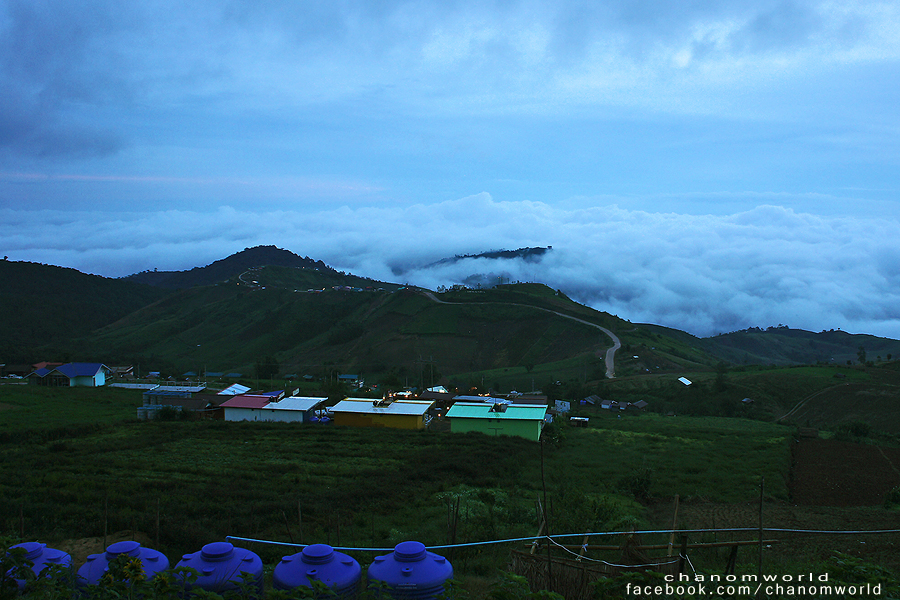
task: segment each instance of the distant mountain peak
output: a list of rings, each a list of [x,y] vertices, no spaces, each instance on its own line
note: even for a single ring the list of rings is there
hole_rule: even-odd
[[[315,268],[321,271],[334,271],[322,261],[317,261],[307,257],[301,257],[287,250],[271,245],[261,245],[248,248],[205,266],[183,271],[146,271],[128,276],[125,279],[169,289],[182,289],[202,285],[210,285],[240,274],[248,268],[266,266],[297,267]]]
[[[482,258],[506,260],[514,260],[519,259],[529,262],[539,262],[548,251],[552,250],[552,246],[545,247],[525,247],[514,250],[492,250],[476,254],[456,255],[452,257],[445,258],[427,265],[423,268],[429,268],[441,265],[451,264],[457,262],[468,259],[477,259]]]

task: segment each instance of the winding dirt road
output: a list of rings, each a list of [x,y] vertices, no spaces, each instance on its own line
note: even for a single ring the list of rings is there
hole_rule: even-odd
[[[619,339],[613,332],[608,329],[585,320],[552,310],[535,306],[516,303],[500,302],[449,302],[439,299],[433,292],[425,290],[420,290],[420,292],[433,301],[439,304],[453,304],[457,305],[480,304],[501,304],[517,306],[523,306],[551,313],[564,318],[598,329],[606,335],[612,340],[613,345],[605,351],[604,359],[606,370],[606,377],[610,379],[615,378],[615,370],[614,361],[616,351],[621,348],[621,343]]]

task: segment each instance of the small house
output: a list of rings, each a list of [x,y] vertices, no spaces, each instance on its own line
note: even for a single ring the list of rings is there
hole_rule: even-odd
[[[451,427],[451,432],[456,433],[479,432],[489,435],[507,435],[524,437],[534,441],[538,441],[544,424],[547,406],[536,405],[496,404],[456,402],[450,409],[447,414]]]
[[[434,403],[430,401],[387,401],[376,399],[348,398],[339,402],[330,409],[334,416],[334,425],[341,425],[363,427],[387,427],[405,429],[424,429],[429,419],[427,413]]]
[[[100,363],[67,363],[52,369],[44,367],[34,370],[28,377],[34,383],[50,386],[61,387],[99,387],[105,385],[107,374],[111,371],[108,367]]]
[[[111,367],[109,374],[110,378],[119,379],[134,379],[134,366],[117,366],[115,367]]]
[[[266,414],[261,410],[270,403],[271,399],[269,396],[247,395],[238,395],[222,403],[220,407],[224,409],[224,420],[229,421],[263,421]]]
[[[276,402],[271,402],[259,410],[261,414],[259,420],[281,422],[291,422],[300,423],[309,422],[311,417],[315,411],[323,406],[327,399],[323,397],[308,397],[291,396],[282,399]]]

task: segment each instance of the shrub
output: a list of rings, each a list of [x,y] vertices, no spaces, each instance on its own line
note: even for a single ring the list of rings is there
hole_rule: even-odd
[[[841,441],[851,441],[861,439],[869,436],[871,432],[871,426],[867,423],[859,421],[848,423],[841,423],[835,432],[834,438]]]
[[[620,484],[630,492],[638,501],[645,501],[651,498],[650,490],[652,482],[653,469],[648,466],[644,466],[635,470],[628,476],[620,480]]]
[[[889,491],[885,494],[884,503],[884,507],[888,509],[900,508],[900,486],[895,486]]]

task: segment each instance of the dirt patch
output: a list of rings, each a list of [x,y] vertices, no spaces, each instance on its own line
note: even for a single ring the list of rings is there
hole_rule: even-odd
[[[106,547],[103,537],[94,537],[64,540],[57,542],[48,543],[48,546],[67,552],[72,556],[74,565],[78,568],[87,561],[88,555],[103,553],[108,546],[118,542],[134,540],[139,542],[144,547],[153,548],[153,542],[149,536],[141,532],[134,532],[126,530],[110,534],[106,538]]]
[[[794,443],[792,449],[792,470],[790,488],[792,502],[797,505],[845,507],[860,506],[881,506],[886,493],[900,484],[900,449],[823,439],[803,439]]]

